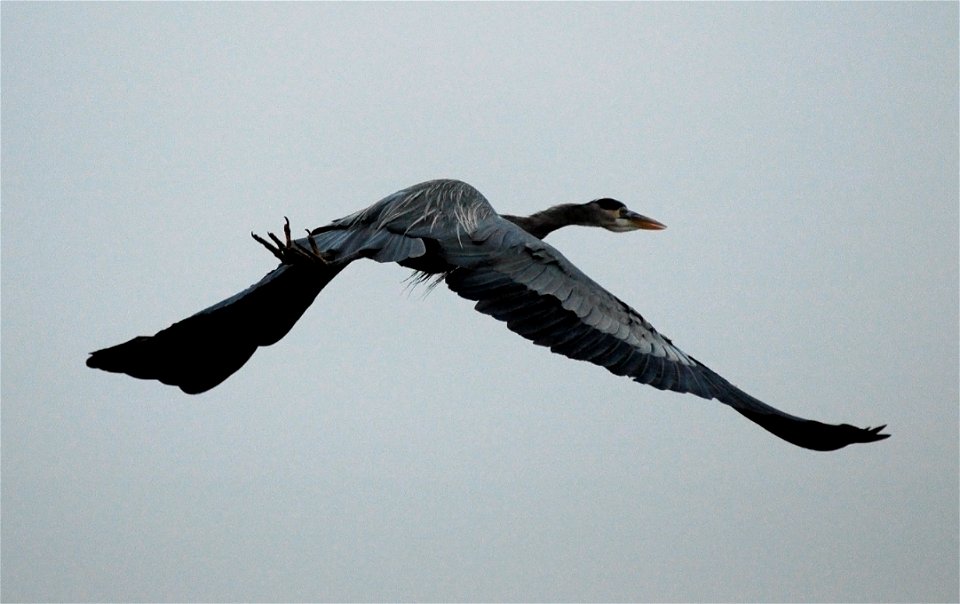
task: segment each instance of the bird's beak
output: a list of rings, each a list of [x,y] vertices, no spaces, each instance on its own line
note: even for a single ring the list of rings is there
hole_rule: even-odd
[[[653,230],[663,230],[667,226],[653,219],[628,210],[622,212],[621,217],[629,221],[636,229]]]

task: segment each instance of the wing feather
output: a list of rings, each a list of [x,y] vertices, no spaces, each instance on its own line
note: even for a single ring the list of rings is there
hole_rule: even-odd
[[[121,344],[93,352],[87,360],[88,367],[124,374],[143,379],[156,379],[166,384],[175,385],[190,394],[197,394],[215,387],[244,365],[259,347],[272,345],[282,338],[303,314],[323,288],[355,258],[368,257],[381,262],[393,262],[419,257],[425,253],[426,247],[421,239],[363,227],[350,230],[334,227],[319,230],[312,238],[319,249],[336,257],[337,261],[326,265],[281,265],[249,288],[176,323],[150,336],[139,336]],[[302,247],[310,246],[305,238],[297,241]]]
[[[831,425],[787,414],[750,396],[680,349],[660,333],[638,313],[585,275],[554,248],[502,219],[489,219],[466,241],[440,242],[447,260],[454,268],[445,277],[446,284],[460,296],[475,301],[475,309],[507,323],[507,327],[525,338],[556,353],[602,366],[614,373],[663,390],[692,393],[705,399],[717,399],[781,438],[803,447],[818,450],[834,450],[855,442],[872,442],[889,436],[878,432],[884,427],[863,429],[845,424]]]

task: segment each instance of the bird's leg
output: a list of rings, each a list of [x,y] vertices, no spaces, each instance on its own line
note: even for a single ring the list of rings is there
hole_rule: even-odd
[[[265,247],[284,264],[313,264],[317,263],[328,264],[333,258],[321,251],[308,231],[310,250],[291,238],[289,218],[285,217],[284,232],[285,240],[281,241],[272,231],[267,233],[272,243],[254,233],[250,235],[259,243]]]

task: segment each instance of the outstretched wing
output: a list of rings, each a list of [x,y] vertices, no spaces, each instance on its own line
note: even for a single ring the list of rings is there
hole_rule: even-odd
[[[484,221],[468,241],[452,241],[442,244],[447,261],[457,267],[445,276],[447,285],[462,297],[476,301],[475,309],[505,322],[509,329],[538,345],[549,347],[553,352],[602,366],[614,373],[660,389],[691,393],[707,399],[717,399],[774,434],[798,446],[816,450],[834,450],[853,443],[881,440],[889,435],[878,433],[885,427],[863,429],[845,424],[831,425],[787,414],[750,396],[678,348],[634,310],[593,281],[551,246],[502,219]]]
[[[139,336],[121,344],[91,353],[85,364],[90,367],[143,379],[155,379],[170,385],[176,385],[189,394],[201,393],[219,384],[246,363],[258,347],[271,345],[283,337],[302,315],[325,285],[340,271],[342,267],[319,269],[303,265],[281,265],[249,288],[166,328],[151,336]]]
[[[334,260],[330,263],[282,264],[249,288],[174,324],[151,336],[139,336],[121,344],[93,352],[85,363],[90,367],[144,379],[153,379],[179,387],[188,394],[197,394],[215,387],[243,366],[259,347],[272,345],[286,335],[324,287],[354,259],[365,257],[381,262],[394,262],[418,257],[426,251],[422,240],[368,227],[344,229],[332,225],[315,231],[314,243],[322,253],[330,254]],[[309,241],[305,238],[296,242],[305,248]]]
[[[145,379],[157,379],[193,395],[213,388],[239,369],[259,347],[273,344],[286,334],[327,284],[354,259],[367,258],[380,262],[416,261],[427,252],[426,244],[417,234],[438,230],[455,235],[463,234],[480,220],[495,214],[480,192],[465,183],[451,180],[436,180],[418,184],[388,196],[368,208],[310,232],[312,243],[305,238],[296,241],[302,249],[316,248],[326,263],[283,264],[248,289],[176,323],[152,336],[139,336],[119,345],[93,352],[87,360],[89,367]]]

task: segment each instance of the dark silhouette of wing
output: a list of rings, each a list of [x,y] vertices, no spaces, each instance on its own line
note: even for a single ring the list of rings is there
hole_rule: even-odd
[[[319,250],[334,259],[329,263],[282,264],[254,285],[235,295],[174,324],[152,336],[138,336],[124,343],[91,353],[86,363],[90,367],[146,379],[155,379],[191,394],[204,392],[218,385],[246,363],[258,347],[272,345],[286,335],[324,287],[353,260],[366,257],[382,262],[393,262],[421,256],[426,249],[422,240],[362,226],[348,229],[330,225],[312,237]],[[308,239],[297,240],[301,246],[309,246]]]
[[[305,265],[281,265],[248,289],[176,323],[152,336],[138,336],[124,343],[91,353],[87,360],[88,367],[130,375],[137,378],[158,380],[166,384],[175,385],[190,395],[203,392],[216,386],[245,364],[259,346],[268,346],[282,338],[310,305],[321,290],[343,267],[331,267],[325,271]]]
[[[175,385],[190,394],[201,393],[216,386],[245,364],[258,347],[271,345],[284,336],[326,285],[351,262],[360,258],[369,258],[379,262],[414,262],[427,252],[426,243],[416,234],[440,231],[450,236],[463,236],[467,227],[494,213],[486,199],[466,183],[448,180],[436,180],[418,184],[390,195],[367,208],[313,231],[310,237],[295,241],[302,250],[315,250],[318,261],[284,263],[248,289],[176,323],[152,336],[140,336],[118,345],[91,353],[87,360],[89,367]]]
[[[483,223],[468,241],[448,241],[441,243],[447,260],[457,267],[446,275],[447,285],[462,297],[476,301],[475,309],[505,322],[509,329],[538,345],[549,347],[553,352],[599,365],[614,373],[660,389],[687,392],[724,403],[772,433],[798,446],[816,450],[834,450],[853,443],[878,441],[889,436],[878,432],[885,427],[863,429],[846,424],[831,425],[787,414],[750,396],[704,365],[678,348],[631,308],[586,276],[553,247],[498,217]]]

